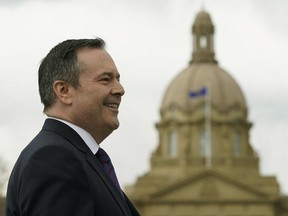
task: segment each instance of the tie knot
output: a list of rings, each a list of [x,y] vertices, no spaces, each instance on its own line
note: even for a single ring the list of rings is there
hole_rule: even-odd
[[[95,154],[98,159],[101,163],[106,163],[111,161],[111,160],[108,154],[101,148],[99,148],[99,149],[96,154]]]

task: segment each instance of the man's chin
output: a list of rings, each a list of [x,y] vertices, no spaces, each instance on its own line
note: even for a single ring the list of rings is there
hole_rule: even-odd
[[[115,126],[114,130],[118,129],[120,125],[119,123]]]
[[[111,126],[111,129],[114,130],[118,129],[120,125],[119,121],[117,120],[118,121],[114,121]]]

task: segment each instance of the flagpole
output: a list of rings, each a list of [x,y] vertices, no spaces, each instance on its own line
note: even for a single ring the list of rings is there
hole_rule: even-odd
[[[205,86],[199,90],[194,91],[190,91],[188,95],[192,98],[202,96],[204,96],[204,135],[205,133],[204,140],[204,160],[206,168],[206,169],[210,169],[212,164],[212,142],[211,135],[212,137],[211,128],[211,100],[210,85],[208,81]]]
[[[207,91],[205,99],[205,138],[205,157],[206,157],[205,161],[206,169],[210,169],[212,164],[212,145],[211,140],[212,142],[211,135],[211,100],[210,85],[208,84],[206,88],[207,88]]]

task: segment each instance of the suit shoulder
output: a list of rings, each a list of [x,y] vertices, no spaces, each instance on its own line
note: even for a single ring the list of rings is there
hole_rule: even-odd
[[[64,137],[56,133],[49,131],[41,131],[23,150],[20,155],[14,167],[16,169],[21,173],[25,169],[26,169],[29,164],[33,164],[37,167],[38,166],[44,165],[47,167],[51,166],[56,166],[60,168],[62,164],[71,161],[77,161],[79,162],[85,159],[85,153],[80,151],[68,140]]]

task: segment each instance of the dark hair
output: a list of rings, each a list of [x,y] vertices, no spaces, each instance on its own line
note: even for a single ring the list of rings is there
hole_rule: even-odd
[[[44,106],[44,112],[49,108],[55,103],[55,94],[53,89],[53,85],[56,80],[61,80],[66,82],[70,84],[76,89],[79,85],[79,79],[80,67],[77,60],[77,51],[82,48],[96,48],[105,49],[105,41],[99,37],[94,39],[71,39],[64,41],[60,43],[50,50],[46,57],[41,62],[38,72],[38,78],[39,92],[41,100]]]

